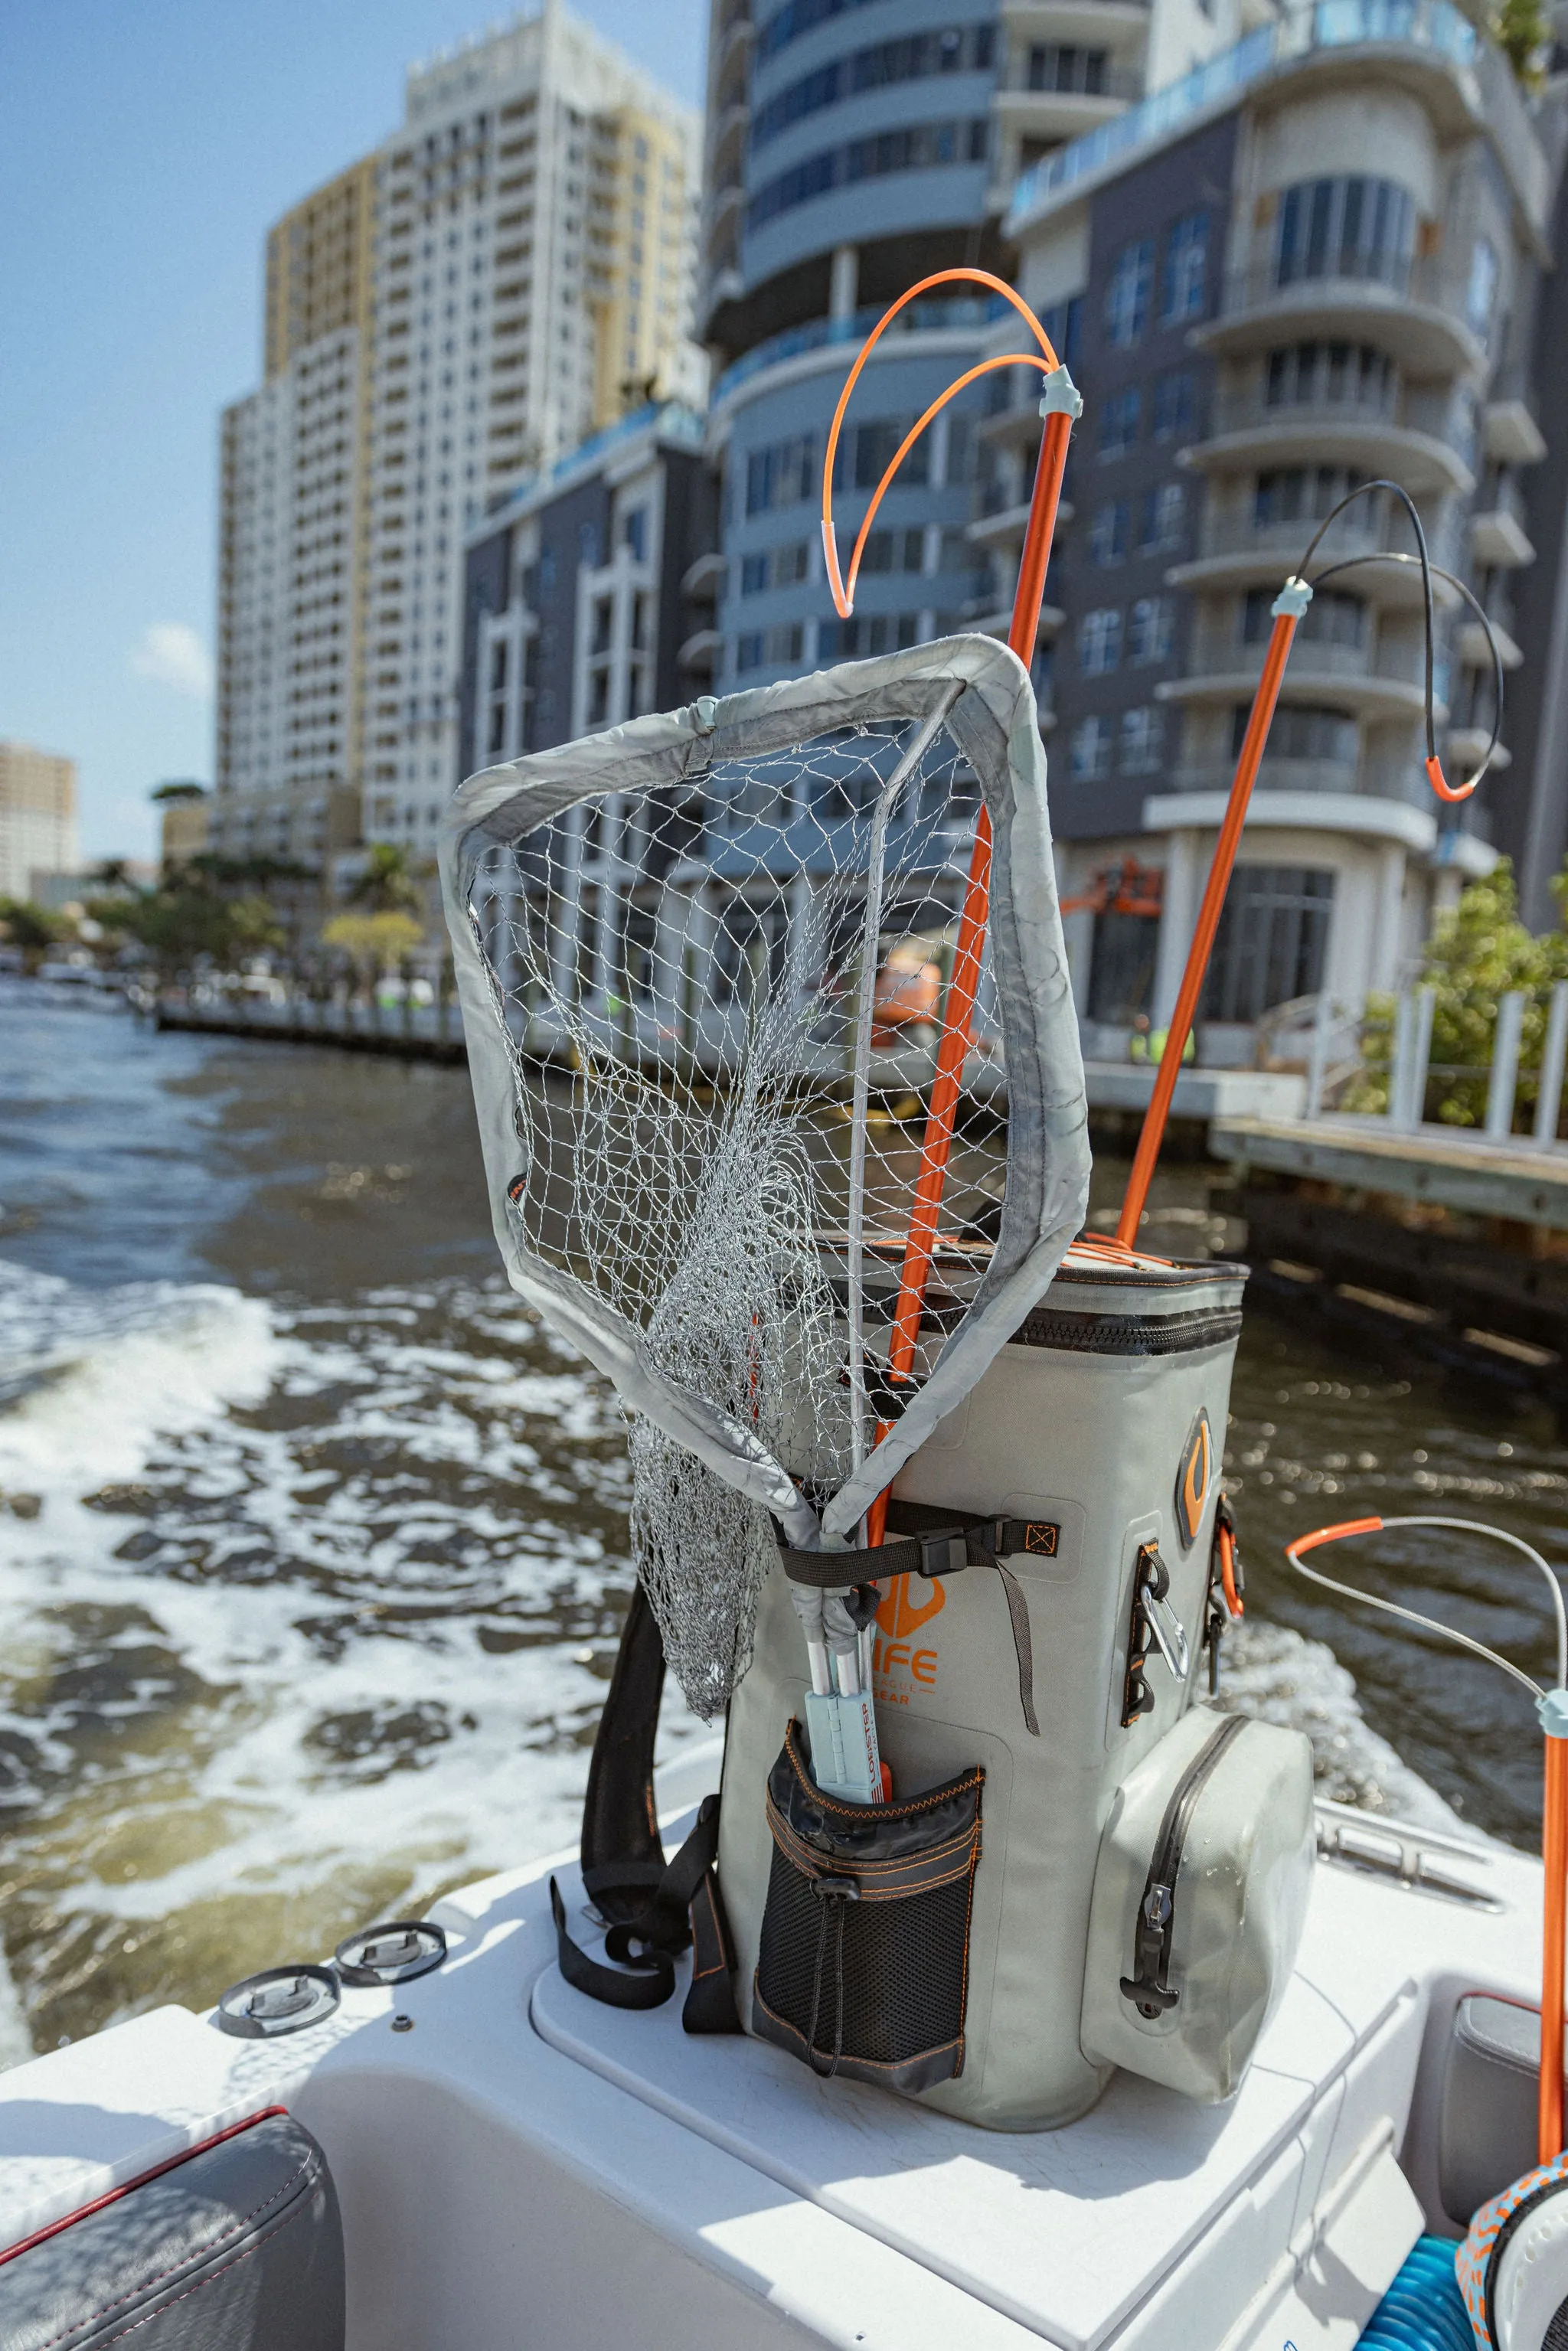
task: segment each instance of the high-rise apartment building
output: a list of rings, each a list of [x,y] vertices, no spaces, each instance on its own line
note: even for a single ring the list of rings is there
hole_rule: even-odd
[[[1077,319],[1075,371],[1087,403],[1068,465],[1071,507],[1053,555],[1051,598],[1065,616],[1040,682],[1050,731],[1051,810],[1081,1017],[1090,1054],[1121,1055],[1136,1015],[1168,1020],[1281,584],[1347,493],[1389,479],[1415,501],[1434,560],[1467,580],[1490,615],[1506,664],[1518,665],[1516,608],[1535,556],[1522,488],[1545,453],[1532,360],[1548,262],[1555,99],[1533,111],[1502,56],[1446,0],[1341,0],[1263,27],[1142,107],[1027,173],[1009,212],[1023,292],[1038,308]],[[1207,1061],[1250,1061],[1261,1018],[1322,989],[1349,1007],[1399,982],[1463,877],[1490,870],[1511,804],[1510,751],[1524,747],[1508,712],[1498,768],[1472,801],[1443,808],[1424,774],[1425,664],[1419,571],[1374,559],[1323,579],[1297,631],[1199,1012]],[[1454,781],[1480,758],[1491,727],[1493,684],[1485,633],[1439,580],[1436,714],[1441,754]],[[1312,569],[1415,547],[1406,510],[1379,488],[1333,521]],[[984,428],[1020,443],[1038,428],[1021,398]]]
[[[983,382],[956,402],[902,474],[869,545],[852,622],[827,613],[815,515],[824,439],[849,353],[891,299],[924,276],[962,263],[1010,272],[1001,220],[1019,168],[1114,118],[1132,101],[1271,13],[1268,0],[712,0],[703,227],[702,330],[720,370],[713,398],[714,434],[725,469],[724,680],[748,684],[811,663],[927,638],[960,625],[1005,627],[1024,515],[980,433],[988,404]],[[941,287],[909,308],[864,371],[843,448],[838,505],[852,529],[904,430],[949,381],[979,356],[993,305],[961,287]],[[1032,455],[1027,435],[1003,442],[1021,480]],[[987,513],[973,517],[974,482],[986,467]]]
[[[0,740],[0,896],[26,901],[34,895],[42,877],[76,871],[78,862],[76,764],[73,760],[16,741]]]
[[[267,381],[225,416],[218,758],[213,816],[213,845],[319,860],[360,833],[427,852],[456,771],[464,533],[489,502],[649,397],[700,393],[702,360],[690,340],[698,134],[693,115],[555,0],[539,13],[409,73],[403,125],[378,151],[287,215],[268,239]]]
[[[372,160],[353,166],[285,214],[267,239],[264,385],[225,413],[222,428],[217,719],[211,846],[221,854],[266,855],[314,863],[358,838],[362,705],[359,692],[365,581],[366,466],[371,369],[376,171]]]

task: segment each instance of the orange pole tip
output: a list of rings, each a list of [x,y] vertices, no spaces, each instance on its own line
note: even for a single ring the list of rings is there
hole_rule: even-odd
[[[1429,784],[1437,796],[1445,802],[1452,803],[1467,799],[1477,787],[1479,777],[1459,787],[1450,787],[1445,777],[1440,758],[1434,754],[1424,762],[1425,769]]]
[[[1294,1562],[1304,1552],[1332,1541],[1381,1531],[1384,1523],[1380,1517],[1367,1517],[1322,1528],[1296,1538],[1285,1547],[1287,1555]]]

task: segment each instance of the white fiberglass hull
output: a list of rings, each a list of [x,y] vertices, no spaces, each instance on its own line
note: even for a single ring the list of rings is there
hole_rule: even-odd
[[[572,1859],[544,1861],[465,1890],[437,1907],[451,1949],[442,1969],[394,1991],[349,1989],[327,2022],[277,2041],[236,2041],[182,2008],[166,2007],[0,2076],[0,2251],[265,2108],[285,2105],[325,2148],[344,2211],[350,2351],[514,2351],[514,2346],[856,2345],[914,2351],[1051,2343],[1066,2351],[1348,2351],[1421,2229],[1453,2230],[1438,2201],[1437,2147],[1444,2070],[1458,2000],[1477,1990],[1532,2004],[1541,1916],[1541,1870],[1521,1855],[1405,1832],[1403,1876],[1330,1859],[1318,1869],[1301,1962],[1238,2096],[1207,2108],[1123,2074],[1083,2120],[1054,2133],[997,2135],[848,2082],[825,2083],[765,2043],[685,2036],[678,1997],[655,2012],[614,2011],[582,1998],[559,1977],[547,1886],[553,1868],[580,1928],[582,1899]],[[1325,1842],[1378,1840],[1386,1863],[1396,1844],[1379,1825],[1326,1807]],[[692,1751],[664,1792],[677,1802],[717,1771],[717,1748]]]

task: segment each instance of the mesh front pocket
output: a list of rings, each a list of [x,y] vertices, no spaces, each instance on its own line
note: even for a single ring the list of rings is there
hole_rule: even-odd
[[[903,1804],[859,1805],[823,1796],[804,1763],[799,1725],[792,1724],[768,1782],[768,1814],[774,1847],[754,1986],[753,2028],[826,2074],[841,2074],[910,2094],[957,2074],[963,2066],[969,1923],[974,1876],[979,1853],[982,1771],[977,1769]]]

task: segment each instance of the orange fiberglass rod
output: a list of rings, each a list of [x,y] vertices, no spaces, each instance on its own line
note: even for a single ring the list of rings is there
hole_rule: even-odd
[[[839,615],[849,617],[861,559],[873,520],[902,460],[928,423],[958,392],[985,372],[1005,366],[1038,365],[1045,375],[1044,423],[1007,643],[1028,668],[1032,662],[1071,430],[1082,403],[1033,311],[1007,282],[978,269],[955,268],[928,277],[913,287],[883,315],[854,361],[835,410],[824,455],[822,534],[829,582]],[[854,544],[847,581],[841,573],[831,513],[832,472],[840,433],[853,388],[873,348],[899,310],[930,287],[956,280],[984,286],[1009,302],[1029,326],[1039,350],[994,356],[967,371],[932,402],[904,439],[876,488]],[[888,1375],[897,1384],[907,1381],[912,1371],[975,1010],[988,912],[991,830],[983,804],[979,810],[938,1048],[889,1353]],[[874,1546],[883,1541],[888,1502],[885,1489],[866,1512],[867,1541]],[[893,1424],[883,1421],[876,1428],[878,1444]]]
[[[1425,1515],[1385,1519],[1374,1516],[1325,1527],[1299,1537],[1284,1547],[1291,1565],[1327,1589],[1429,1630],[1500,1667],[1531,1693],[1544,1736],[1542,1856],[1544,1873],[1542,1968],[1541,2053],[1538,2085],[1538,2162],[1550,2164],[1564,2150],[1563,2093],[1565,1962],[1568,1959],[1568,1639],[1560,1585],[1540,1553],[1516,1537],[1486,1523]],[[1408,1527],[1434,1527],[1487,1535],[1526,1555],[1540,1569],[1552,1591],[1558,1632],[1557,1687],[1543,1693],[1518,1667],[1465,1634],[1374,1594],[1335,1582],[1303,1564],[1303,1554],[1331,1542]]]
[[[1295,631],[1312,593],[1301,582],[1288,581],[1273,606],[1273,626],[1176,1001],[1139,1139],[1116,1231],[1116,1243],[1129,1250],[1134,1246],[1186,1047],[1194,1021],[1235,859]]]
[[[1391,552],[1355,557],[1330,566],[1320,580],[1371,561],[1419,565],[1422,576],[1427,642],[1427,755],[1423,768],[1435,795],[1445,803],[1461,802],[1474,793],[1495,749],[1501,712],[1501,664],[1487,612],[1464,582],[1430,561],[1421,517],[1408,493],[1396,481],[1364,482],[1341,498],[1318,525],[1297,575],[1288,579],[1271,610],[1274,623],[1176,1005],[1140,1136],[1113,1247],[1126,1252],[1135,1242],[1187,1040],[1192,1029],[1242,830],[1271,723],[1294,632],[1312,596],[1305,576],[1328,529],[1345,507],[1366,495],[1389,495],[1407,510],[1417,545],[1416,555]],[[1491,744],[1473,775],[1460,786],[1448,786],[1437,751],[1433,707],[1434,640],[1432,579],[1442,576],[1471,605],[1491,645],[1498,695]]]

